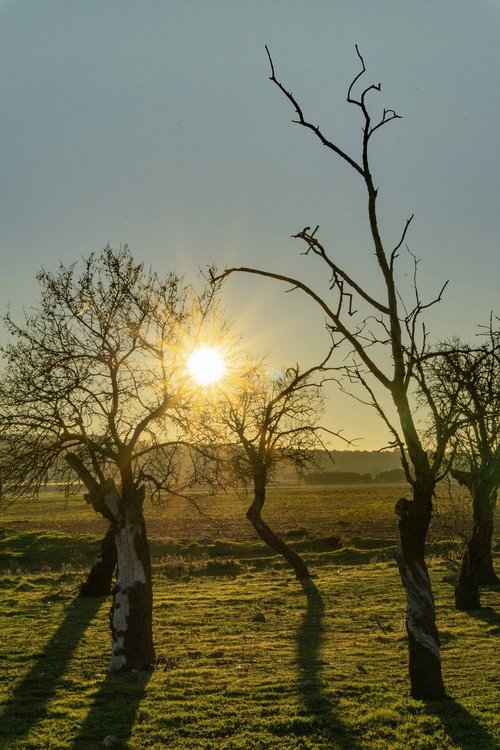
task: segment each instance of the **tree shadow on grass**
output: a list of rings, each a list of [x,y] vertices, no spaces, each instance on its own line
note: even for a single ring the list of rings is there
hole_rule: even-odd
[[[103,682],[94,698],[92,705],[71,746],[71,750],[90,750],[94,748],[102,748],[104,738],[108,736],[116,737],[117,742],[113,747],[126,748],[135,722],[140,703],[145,693],[148,682],[151,676],[151,672],[132,672],[108,676]]]
[[[12,531],[4,527],[0,531],[0,571],[14,567],[25,572],[32,572],[47,569],[59,571],[71,561],[83,564],[89,562],[95,557],[96,545],[96,540],[89,536],[77,537],[55,532],[33,531]]]
[[[17,741],[26,736],[33,727],[47,716],[47,707],[57,691],[59,681],[63,678],[69,661],[86,629],[103,602],[103,598],[96,599],[76,599],[69,608],[64,619],[58,629],[50,639],[32,667],[22,680],[14,688],[11,697],[0,716],[0,746],[2,746],[2,738],[6,738],[7,743]]]
[[[500,613],[496,611],[493,607],[484,607],[479,609],[473,610],[467,612],[468,615],[476,619],[481,620],[487,623],[493,627],[500,627]]]
[[[451,740],[462,750],[500,750],[500,741],[493,736],[480,724],[478,720],[456,701],[451,698],[441,703],[426,703],[427,710],[434,715],[439,717]],[[486,607],[475,610],[467,611],[467,615],[490,625],[496,635],[500,627],[500,614],[492,607]]]
[[[461,704],[450,698],[441,702],[427,702],[426,707],[428,713],[438,717],[454,746],[463,750],[500,750],[500,742],[484,728],[475,717],[470,714]]]
[[[307,711],[315,720],[318,726],[318,732],[327,741],[331,743],[332,750],[361,750],[361,747],[348,727],[334,714],[332,704],[323,689],[321,681],[321,666],[320,654],[323,632],[324,602],[315,584],[311,580],[301,582],[307,598],[307,608],[297,635],[297,646],[298,664],[300,671],[300,690],[303,703]]]

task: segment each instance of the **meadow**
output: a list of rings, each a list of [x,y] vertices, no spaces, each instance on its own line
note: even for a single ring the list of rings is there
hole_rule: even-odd
[[[233,494],[197,499],[201,513],[184,499],[146,508],[154,571],[157,666],[152,674],[136,673],[107,677],[110,640],[108,629],[109,599],[78,600],[78,592],[106,527],[80,497],[67,500],[53,492],[42,493],[36,503],[18,503],[2,510],[0,521],[0,612],[3,662],[0,692],[0,748],[7,750],[96,750],[108,738],[109,746],[134,749],[213,750],[499,750],[500,736],[497,656],[500,627],[498,587],[483,590],[483,608],[468,614],[453,608],[453,572],[448,564],[454,550],[446,502],[439,503],[429,549],[442,647],[444,677],[450,699],[442,703],[422,703],[409,698],[403,592],[394,558],[396,539],[395,500],[406,492],[402,485],[312,486],[294,485],[271,488],[264,517],[305,557],[314,575],[310,585],[301,586],[282,562],[258,541],[244,515],[246,500]]]

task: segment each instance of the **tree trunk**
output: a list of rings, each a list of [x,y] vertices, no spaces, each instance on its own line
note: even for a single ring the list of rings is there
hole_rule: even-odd
[[[467,547],[462,557],[460,570],[455,590],[455,606],[457,610],[464,611],[471,611],[481,608],[480,595],[480,591],[478,577],[478,570],[473,561],[477,553],[477,536],[474,530],[472,535],[467,544]]]
[[[474,526],[461,562],[461,566],[455,592],[455,602],[457,610],[468,611],[480,608],[480,585],[488,585],[499,583],[493,567],[492,554],[493,520],[493,513],[489,511],[489,507],[494,508],[494,503],[487,503],[479,502],[478,494],[473,498],[474,506]]]
[[[106,534],[101,543],[100,549],[85,582],[81,585],[80,589],[79,596],[85,598],[89,598],[107,596],[111,593],[113,577],[117,563],[117,558],[115,540],[115,531],[114,524],[111,524]]]
[[[310,574],[307,566],[303,559],[284,542],[281,538],[277,536],[261,517],[261,511],[265,501],[265,488],[258,487],[254,491],[254,500],[247,511],[246,516],[261,539],[272,549],[284,557],[284,558],[294,570],[298,581],[310,580]]]
[[[153,669],[155,661],[152,628],[152,588],[150,555],[143,513],[144,487],[138,489],[134,485],[129,464],[122,472],[122,493],[117,492],[113,479],[98,483],[77,455],[67,452],[65,459],[88,489],[85,499],[98,512],[108,519],[114,529],[117,560],[117,580],[113,592],[113,601],[110,614],[110,623],[112,635],[112,653],[109,669],[110,673],[134,670],[147,671]]]
[[[492,552],[492,544],[494,520],[494,512],[496,504],[497,492],[493,482],[489,482],[486,476],[487,471],[479,472],[452,471],[454,477],[463,485],[467,487],[472,496],[473,510],[473,529],[461,562],[461,566],[455,592],[455,605],[458,610],[469,611],[481,608],[480,595],[480,585],[495,584],[499,582],[493,567]]]
[[[479,585],[494,585],[500,583],[500,580],[494,570],[492,554],[492,548],[494,525],[494,516],[497,498],[497,489],[490,489],[489,494],[485,497],[473,497],[474,526],[473,533],[476,532],[479,540],[479,552],[477,560],[477,577]]]
[[[493,563],[492,548],[494,524],[493,523],[493,513],[491,520],[482,527],[481,533],[483,541],[483,546],[481,560],[478,575],[478,581],[480,585],[496,585],[500,584],[500,579],[496,573]]]
[[[110,616],[110,622],[112,634],[112,655],[109,669],[110,673],[134,670],[147,671],[154,668],[155,658],[152,629],[152,587],[150,554],[142,508],[145,491],[135,491],[135,497],[128,494],[127,503],[117,495],[119,510],[115,540],[117,555],[117,580],[113,592],[113,600]]]
[[[440,642],[435,615],[435,607],[431,584],[425,560],[425,542],[430,521],[432,508],[432,489],[425,491],[415,486],[413,502],[401,497],[396,504],[395,511],[399,519],[399,530],[400,538],[397,558],[401,579],[406,595],[406,626],[408,637],[409,659],[409,672],[412,697],[423,700],[444,700],[446,696],[441,669]]]

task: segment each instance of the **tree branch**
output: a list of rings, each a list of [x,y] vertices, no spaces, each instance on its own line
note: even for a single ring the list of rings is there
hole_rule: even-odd
[[[319,127],[314,125],[305,119],[301,108],[292,93],[286,90],[285,88],[276,77],[272,58],[268,46],[264,45],[269,59],[271,70],[270,80],[277,86],[291,103],[295,110],[299,119],[292,122],[311,130],[321,142],[325,146],[334,152],[349,164],[355,170],[364,177],[364,170],[360,165],[345,152],[325,137]]]

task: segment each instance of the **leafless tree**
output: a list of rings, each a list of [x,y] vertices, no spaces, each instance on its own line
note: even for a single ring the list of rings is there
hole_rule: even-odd
[[[320,365],[301,372],[298,366],[289,367],[281,372],[266,369],[261,363],[247,368],[239,377],[235,385],[222,394],[216,412],[228,454],[230,466],[236,480],[253,485],[253,498],[246,515],[259,537],[272,549],[283,556],[295,572],[298,580],[310,579],[308,567],[304,561],[262,518],[268,484],[283,466],[292,466],[300,473],[313,464],[315,450],[324,449],[322,434],[336,434],[318,425],[323,409],[322,379],[314,377],[321,374],[326,362]]]
[[[441,476],[449,432],[446,420],[438,419],[435,425],[434,453],[429,455],[417,428],[412,399],[416,367],[427,347],[426,331],[421,323],[424,310],[440,300],[444,287],[430,302],[421,299],[416,282],[417,259],[408,254],[414,270],[414,283],[408,296],[397,279],[397,271],[412,217],[407,220],[397,240],[391,244],[383,239],[380,228],[378,208],[379,191],[372,175],[370,154],[374,137],[387,125],[400,117],[391,109],[383,109],[380,115],[374,116],[368,99],[381,90],[380,84],[367,85],[356,93],[366,69],[363,58],[356,47],[361,69],[349,86],[346,101],[360,113],[362,128],[360,156],[353,156],[332,140],[305,115],[297,99],[277,78],[272,58],[268,51],[271,73],[270,79],[292,106],[296,115],[295,123],[312,132],[325,148],[348,166],[362,182],[366,191],[370,239],[375,258],[376,284],[384,289],[382,299],[342,267],[319,240],[318,229],[307,226],[294,236],[305,244],[305,254],[323,264],[327,286],[320,289],[300,278],[249,267],[229,268],[216,279],[224,278],[234,272],[244,272],[276,279],[304,293],[316,303],[326,316],[327,326],[338,347],[347,347],[351,359],[344,369],[349,378],[365,387],[369,403],[376,408],[393,436],[393,444],[399,448],[405,473],[412,488],[412,499],[401,498],[396,505],[400,535],[398,562],[402,583],[406,592],[407,609],[406,620],[409,648],[409,669],[412,695],[417,698],[442,700],[446,695],[442,677],[439,633],[436,626],[434,598],[425,558],[425,543],[432,514],[434,489]],[[391,397],[395,415],[385,406],[384,391]],[[368,252],[362,262],[369,263],[374,256]]]
[[[116,252],[108,246],[99,254],[93,254],[79,266],[61,267],[57,273],[43,271],[37,276],[42,288],[40,305],[26,313],[22,324],[5,317],[11,341],[3,350],[5,369],[0,381],[0,431],[3,447],[4,503],[35,494],[48,479],[56,479],[75,492],[85,485],[87,502],[110,523],[110,538],[116,547],[117,576],[111,612],[112,652],[109,672],[152,669],[155,661],[152,627],[151,563],[143,511],[146,492],[156,497],[160,492],[185,493],[192,484],[205,478],[212,465],[203,448],[195,449],[185,435],[186,414],[192,414],[196,398],[185,369],[186,354],[199,338],[213,308],[213,288],[200,295],[172,272],[163,279],[134,261],[126,247]]]
[[[428,358],[425,362],[428,382],[436,402],[440,403],[441,407],[452,404],[457,416],[457,428],[451,441],[451,448],[454,459],[451,474],[462,485],[467,488],[472,500],[473,526],[463,555],[455,593],[456,607],[462,611],[480,608],[480,586],[499,583],[492,561],[492,543],[497,492],[500,485],[500,332],[494,330],[490,324],[486,341],[479,346],[472,347],[455,340],[443,344],[435,357]]]

